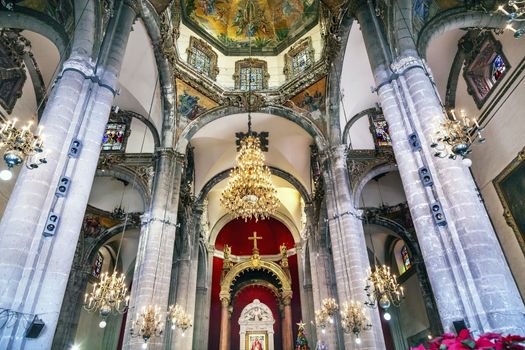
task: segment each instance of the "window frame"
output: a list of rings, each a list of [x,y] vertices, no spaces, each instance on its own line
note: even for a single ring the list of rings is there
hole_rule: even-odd
[[[201,74],[206,76],[215,81],[219,73],[218,62],[218,56],[209,44],[198,38],[191,36],[189,45],[187,51],[187,64]],[[208,57],[210,61],[209,68],[209,72],[202,71],[196,68],[194,64],[192,64],[192,58],[195,53],[194,49],[197,50],[201,53]]]
[[[315,63],[315,53],[313,48],[311,36],[303,39],[296,44],[292,46],[288,52],[284,55],[285,61],[285,66],[283,70],[287,80],[290,80],[311,68]],[[305,51],[308,56],[310,60],[310,64],[304,68],[301,72],[294,72],[294,60],[297,56]]]
[[[270,76],[268,72],[267,65],[267,61],[252,58],[248,58],[243,60],[237,61],[235,63],[235,73],[233,77],[235,84],[235,89],[241,90],[241,70],[246,69],[253,68],[262,69],[262,85],[261,89],[243,90],[244,91],[256,91],[268,89],[268,81]]]

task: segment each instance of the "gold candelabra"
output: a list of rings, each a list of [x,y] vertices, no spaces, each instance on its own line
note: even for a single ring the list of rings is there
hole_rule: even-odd
[[[185,335],[185,331],[192,326],[191,319],[191,315],[188,314],[180,304],[170,305],[168,312],[168,317],[171,321],[172,324],[170,329],[174,330],[177,328],[181,329],[183,337]]]
[[[387,321],[391,319],[391,315],[387,311],[391,306],[398,307],[404,299],[404,289],[398,284],[396,275],[391,273],[389,267],[383,265],[381,266],[374,266],[373,270],[370,271],[365,289],[368,299],[365,303],[365,305],[374,308],[378,305],[384,310],[385,310],[384,317]]]
[[[512,31],[515,38],[520,38],[524,33],[524,28],[514,28],[512,24],[514,22],[521,22],[525,21],[525,0],[508,0],[506,4],[498,6],[498,11],[508,18],[506,29]]]
[[[163,319],[165,315],[161,312],[159,306],[148,305],[143,307],[141,311],[137,316],[137,318],[130,332],[132,336],[138,336],[142,338],[144,342],[142,346],[143,349],[146,349],[149,341],[152,337],[156,337],[160,336],[163,332],[164,326]]]
[[[440,158],[445,158],[456,159],[458,155],[464,159],[472,151],[471,148],[472,144],[477,140],[478,143],[482,143],[486,140],[480,135],[483,130],[475,118],[469,119],[463,110],[459,113],[461,114],[461,119],[456,118],[454,110],[450,110],[451,119],[447,118],[445,122],[441,124],[440,128],[435,132],[435,137],[431,136],[431,147],[437,151],[433,155]],[[471,164],[469,161],[467,165]]]
[[[356,338],[355,340],[357,344],[361,344],[360,333],[363,331],[369,330],[372,326],[369,322],[366,313],[362,304],[351,299],[350,302],[345,302],[342,307],[340,312],[341,316],[341,320],[343,331],[346,333],[350,333],[354,334]]]
[[[43,153],[43,146],[42,127],[39,127],[39,132],[36,136],[31,130],[33,122],[31,121],[25,126],[21,128],[16,127],[17,118],[10,121],[0,122],[0,147],[3,151],[3,157],[8,169],[0,172],[0,179],[5,180],[9,180],[12,176],[11,169],[16,166],[24,162],[29,169],[33,169],[47,162]]]
[[[89,312],[94,312],[98,310],[102,320],[99,324],[99,328],[105,328],[106,324],[106,318],[112,313],[114,314],[123,313],[128,309],[129,297],[124,274],[119,275],[117,271],[114,271],[111,275],[107,272],[102,274],[100,282],[94,284],[91,292],[85,294],[84,303],[84,308]]]
[[[259,138],[250,135],[240,141],[241,148],[237,157],[237,164],[230,174],[227,187],[222,193],[220,201],[222,205],[233,217],[237,218],[241,217],[246,221],[251,218],[260,219],[265,219],[274,213],[280,203],[277,197],[277,192],[271,180],[271,171],[264,163],[264,156],[262,152]]]

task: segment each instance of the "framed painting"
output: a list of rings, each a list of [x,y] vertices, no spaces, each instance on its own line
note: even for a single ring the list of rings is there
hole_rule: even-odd
[[[267,332],[247,332],[246,335],[246,344],[245,349],[248,350],[267,350],[269,349]]]
[[[522,250],[525,255],[525,198],[523,194],[525,193],[525,147],[498,176],[493,181],[494,186],[501,201],[504,211],[503,215],[507,223],[513,230]]]

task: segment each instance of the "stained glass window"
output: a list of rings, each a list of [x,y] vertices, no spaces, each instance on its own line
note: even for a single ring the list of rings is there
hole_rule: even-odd
[[[492,63],[491,77],[493,82],[494,83],[499,80],[504,73],[506,68],[505,62],[504,61],[501,55],[497,54]]]
[[[292,59],[292,73],[294,76],[303,72],[309,67],[311,66],[312,61],[311,54],[310,50],[306,49],[304,49],[295,55]]]
[[[111,122],[106,125],[106,129],[103,137],[102,148],[103,151],[119,151],[123,150],[123,146],[125,137],[126,129],[126,124],[122,123],[111,123]]]
[[[241,67],[240,70],[240,79],[239,84],[240,90],[245,91],[250,91],[261,90],[263,87],[264,74],[265,74],[263,67]]]
[[[91,274],[96,278],[99,278],[102,270],[104,259],[102,255],[103,254],[98,253],[93,263],[92,268]]]
[[[405,272],[409,270],[412,266],[411,260],[410,259],[410,255],[408,249],[406,245],[404,245],[401,249],[401,258],[403,263],[404,271],[402,272]]]
[[[205,53],[198,48],[194,46],[189,53],[189,61],[190,65],[194,67],[198,71],[206,75],[210,76],[211,69],[211,58]]]

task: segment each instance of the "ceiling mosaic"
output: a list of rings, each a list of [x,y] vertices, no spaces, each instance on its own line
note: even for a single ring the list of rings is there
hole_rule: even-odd
[[[249,55],[249,45],[251,40],[252,55],[276,55],[290,45],[302,35],[318,23],[318,10],[319,4],[318,0],[180,0],[183,10],[183,20],[185,24],[204,37],[222,52],[227,55]]]

